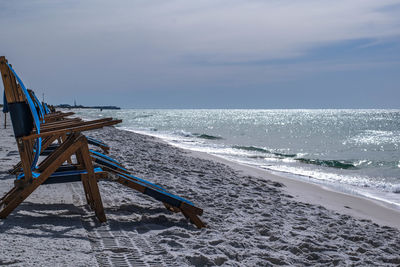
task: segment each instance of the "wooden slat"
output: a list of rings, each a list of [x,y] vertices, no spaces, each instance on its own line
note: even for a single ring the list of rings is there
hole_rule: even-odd
[[[56,135],[66,133],[79,132],[97,129],[107,126],[111,126],[122,122],[122,120],[114,120],[112,121],[104,122],[100,123],[96,123],[89,125],[82,126],[52,131],[39,134],[34,134],[27,136],[22,137],[22,139],[26,140],[39,138],[40,137],[45,137],[56,134]]]
[[[47,127],[55,125],[60,125],[61,123],[74,122],[82,121],[82,119],[78,118],[66,118],[66,119],[50,121],[45,119],[45,123],[42,124],[41,127]]]
[[[112,118],[106,118],[102,119],[90,121],[84,122],[86,121],[66,121],[68,122],[61,121],[58,123],[53,124],[51,125],[43,124],[43,126],[41,128],[41,132],[52,131],[67,128],[69,128],[81,126],[88,125],[90,124],[103,122],[112,121]]]

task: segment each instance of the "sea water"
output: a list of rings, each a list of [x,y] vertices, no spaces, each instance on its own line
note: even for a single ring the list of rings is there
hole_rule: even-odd
[[[400,209],[400,110],[270,110],[196,109],[192,110],[186,109],[124,109],[120,110],[75,110],[79,116],[90,119],[109,116],[124,120],[119,128],[158,137],[178,147],[205,152],[233,161],[257,167],[292,178],[320,184],[342,192],[359,195],[383,201],[395,208]]]

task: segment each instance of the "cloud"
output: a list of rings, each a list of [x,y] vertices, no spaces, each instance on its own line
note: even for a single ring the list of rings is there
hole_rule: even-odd
[[[166,90],[173,88],[185,88],[221,86],[243,86],[255,83],[263,87],[268,81],[311,74],[320,71],[357,70],[398,64],[392,62],[387,64],[379,56],[372,61],[353,58],[349,61],[326,58],[315,60],[310,56],[317,49],[355,40],[368,40],[357,48],[366,49],[390,42],[396,42],[400,36],[400,15],[399,2],[392,0],[338,0],[334,1],[322,0],[269,0],[200,0],[196,1],[178,0],[121,0],[117,1],[93,0],[78,1],[44,0],[0,1],[0,37],[0,54],[6,55],[22,73],[28,82],[61,91],[77,92],[86,91],[106,91],[112,89],[117,91]],[[299,63],[299,59],[309,61]],[[327,50],[324,56],[332,52]]]
[[[9,2],[7,10],[14,15],[12,30],[7,36],[21,38],[13,34],[25,36],[27,40],[31,40],[34,45],[41,41],[63,46],[61,42],[75,46],[77,41],[83,46],[97,46],[93,49],[106,50],[110,48],[104,43],[111,44],[117,48],[141,55],[144,51],[146,59],[156,61],[160,57],[164,60],[189,55],[201,56],[211,61],[237,62],[260,59],[290,58],[302,55],[314,47],[331,43],[364,38],[380,40],[400,35],[400,14],[399,10],[384,8],[399,2],[395,1],[356,0],[320,1],[309,0],[301,1],[214,0],[192,1],[181,0],[165,1],[97,1],[89,0],[85,1],[23,1],[12,9]],[[1,32],[8,31],[6,26]],[[10,17],[5,16],[8,21]]]

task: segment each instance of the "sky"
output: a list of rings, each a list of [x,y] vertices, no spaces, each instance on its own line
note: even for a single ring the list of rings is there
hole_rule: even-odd
[[[32,88],[40,98],[44,95],[46,102],[53,104],[63,103],[89,105],[114,105],[129,108],[400,108],[400,1],[386,0],[205,0],[188,1],[182,0],[26,0],[11,1],[0,0],[0,55],[4,55],[13,66],[28,88]]]

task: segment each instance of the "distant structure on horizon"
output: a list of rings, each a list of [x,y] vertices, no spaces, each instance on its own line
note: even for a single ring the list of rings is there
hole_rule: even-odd
[[[76,105],[76,101],[74,101],[74,105],[73,106],[69,104],[61,104],[54,106],[57,108],[66,108],[70,109],[72,108],[89,109],[98,109],[103,110],[101,109],[114,110],[118,110],[122,108],[115,106],[90,106]]]

